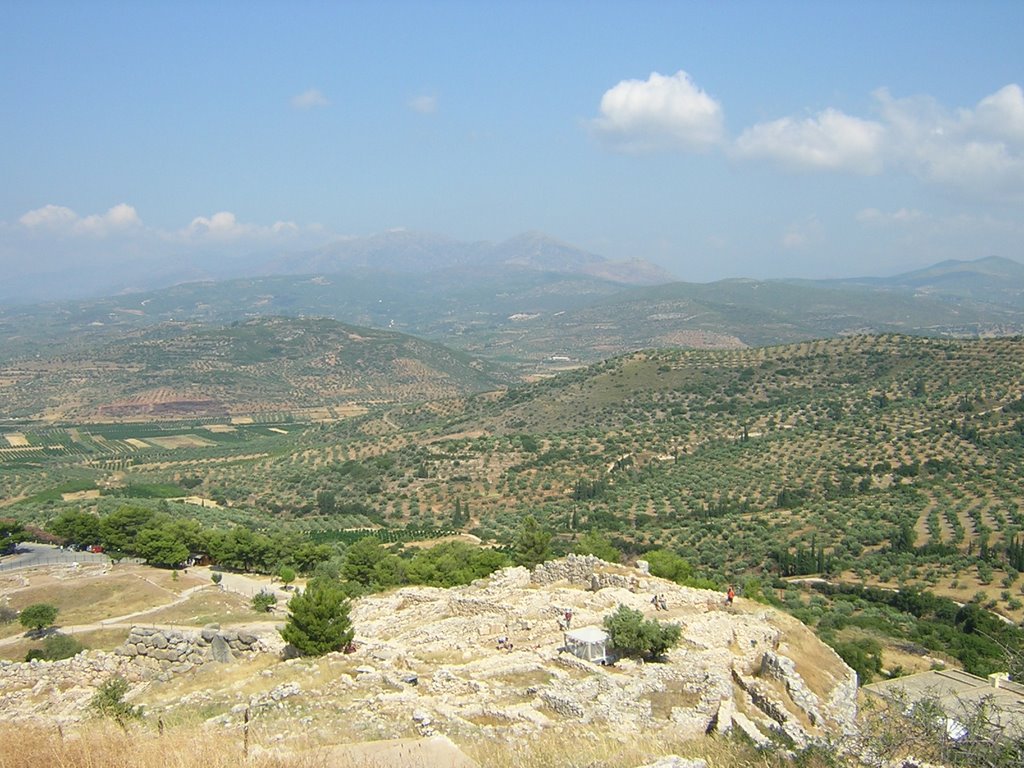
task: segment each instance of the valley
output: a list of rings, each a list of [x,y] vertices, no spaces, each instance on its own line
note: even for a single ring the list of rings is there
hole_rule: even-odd
[[[7,515],[42,524],[69,504],[103,510],[136,496],[209,498],[231,509],[231,516],[300,531],[369,526],[464,529],[491,543],[508,544],[525,514],[535,515],[566,549],[584,532],[601,532],[632,557],[654,547],[676,550],[712,578],[725,581],[793,575],[787,557],[814,551],[813,567],[885,584],[913,584],[943,589],[964,602],[983,592],[986,602],[1019,622],[1024,613],[1005,551],[1024,527],[1020,509],[1024,350],[1019,339],[945,340],[886,335],[722,351],[653,350],[625,355],[541,381],[423,402],[387,405],[366,399],[341,405],[309,399],[302,404],[330,418],[310,420],[291,408],[232,418],[39,426],[29,421],[6,428],[0,481]],[[63,501],[63,494],[95,489],[99,498]],[[468,510],[465,521],[452,521],[456,506]],[[337,387],[325,370],[320,388]]]
[[[1024,473],[1024,339],[1017,335],[959,338],[953,330],[907,333],[850,333],[850,317],[793,299],[803,289],[751,284],[729,289],[755,292],[694,327],[700,312],[671,295],[654,315],[690,324],[690,330],[650,337],[652,305],[627,333],[634,304],[608,323],[580,313],[578,341],[536,316],[520,320],[519,339],[508,348],[492,341],[484,358],[415,337],[322,318],[262,315],[221,324],[178,321],[59,341],[52,356],[8,354],[0,373],[0,513],[6,527],[53,541],[98,540],[117,557],[141,555],[167,568],[194,551],[210,555],[223,567],[273,575],[283,562],[310,576],[332,574],[360,604],[421,584],[452,587],[519,560],[525,530],[536,530],[548,559],[574,552],[628,565],[648,558],[678,584],[720,592],[731,583],[750,604],[770,604],[802,621],[855,668],[861,681],[951,666],[984,675],[1003,668],[1003,648],[1016,649],[1024,616],[1024,500],[1018,480]],[[130,628],[119,624],[86,639],[95,649],[112,649]],[[505,718],[485,709],[467,719],[478,725],[507,726]],[[718,333],[729,316],[746,318],[743,337]],[[786,319],[785,307],[800,307],[806,332]],[[556,348],[573,352],[538,360],[536,350]],[[396,725],[357,738],[405,733]],[[231,617],[252,610],[243,604],[223,607]],[[641,337],[655,344],[615,353]],[[899,297],[888,310],[909,318]],[[7,649],[15,660],[26,646],[20,641]],[[651,698],[652,712],[669,698]]]

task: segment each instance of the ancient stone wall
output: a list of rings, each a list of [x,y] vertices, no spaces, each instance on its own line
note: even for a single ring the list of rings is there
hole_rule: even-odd
[[[193,632],[135,626],[132,629],[126,643],[114,652],[128,658],[177,673],[208,662],[229,662],[237,655],[249,655],[259,652],[269,650],[263,639],[256,635],[244,631],[226,630],[210,627]]]
[[[541,586],[548,585],[563,581],[595,591],[609,587],[625,588],[635,592],[643,587],[644,582],[635,575],[610,572],[611,565],[593,555],[580,555],[570,554],[566,557],[558,560],[545,562],[535,567],[530,578],[532,584]]]
[[[65,684],[69,680],[76,684],[87,686],[98,686],[114,675],[121,675],[130,680],[142,680],[145,672],[133,668],[128,661],[111,654],[99,651],[80,653],[73,657],[56,661],[33,660],[28,662],[16,662],[0,660],[0,675],[5,685],[14,688],[28,685],[42,689],[52,684],[57,685]]]

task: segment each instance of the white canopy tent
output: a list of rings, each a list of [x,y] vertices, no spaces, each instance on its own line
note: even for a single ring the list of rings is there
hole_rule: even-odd
[[[611,661],[608,655],[609,634],[597,626],[590,626],[576,629],[565,632],[565,648],[574,655],[580,658],[594,663],[605,664]]]

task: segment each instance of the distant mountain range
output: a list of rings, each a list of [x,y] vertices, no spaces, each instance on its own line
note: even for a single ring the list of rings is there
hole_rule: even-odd
[[[844,286],[863,286],[910,292],[922,295],[974,300],[985,303],[1020,304],[1024,301],[1024,265],[1007,258],[992,256],[971,261],[949,260],[921,269],[886,278],[863,278],[829,281]]]
[[[13,305],[52,300],[78,299],[161,289],[185,282],[214,281],[284,275],[306,275],[369,271],[375,274],[403,275],[446,274],[471,279],[523,272],[574,274],[630,285],[663,283],[675,279],[671,274],[651,263],[638,259],[622,262],[613,261],[539,233],[525,233],[499,243],[462,241],[431,233],[396,230],[365,237],[341,239],[308,251],[265,253],[225,253],[214,257],[196,250],[162,255],[143,251],[129,256],[95,255],[90,259],[64,256],[55,261],[26,255],[8,261],[0,288],[0,305]]]
[[[868,277],[839,280],[726,280],[705,284],[674,282],[660,269],[644,262],[616,263],[539,234],[524,234],[499,244],[462,242],[434,235],[399,231],[342,241],[312,251],[275,257],[260,263],[264,276],[187,283],[148,292],[0,309],[0,360],[49,356],[171,321],[217,325],[266,316],[326,317],[361,326],[399,331],[513,367],[522,376],[648,347],[731,347],[764,345],[871,332],[959,336],[1024,334],[1024,266],[1010,259],[990,257],[972,261],[951,261],[888,278]]]
[[[259,271],[262,275],[337,273],[359,270],[411,275],[430,273],[466,274],[471,280],[490,277],[513,271],[584,275],[614,282],[638,285],[663,283],[675,279],[668,272],[648,262],[638,259],[625,262],[615,262],[536,232],[522,234],[500,243],[460,241],[434,234],[397,230],[371,236],[337,241],[312,251],[284,256],[265,263]]]

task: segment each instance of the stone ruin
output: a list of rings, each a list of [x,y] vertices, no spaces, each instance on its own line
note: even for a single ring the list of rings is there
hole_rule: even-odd
[[[449,735],[455,739],[525,737],[549,727],[592,727],[607,735],[669,732],[679,737],[738,730],[765,746],[778,733],[784,743],[802,745],[855,729],[857,676],[804,625],[782,612],[742,599],[725,608],[721,594],[676,585],[632,568],[609,564],[591,556],[572,556],[534,568],[506,568],[463,588],[406,587],[354,601],[351,616],[356,632],[355,653],[330,655],[318,663],[317,683],[296,688],[293,676],[314,662],[295,658],[258,673],[289,694],[271,698],[284,715],[292,706],[342,719],[354,729],[389,737],[406,736],[410,727]],[[272,628],[265,635],[210,626],[200,630],[133,627],[127,642],[112,655],[92,651],[65,662],[0,663],[0,716],[32,711],[41,716],[80,716],[97,684],[116,672],[134,681],[168,679],[219,662],[239,662],[261,653],[279,654],[285,646]],[[621,660],[612,669],[567,654],[559,617],[572,610],[572,628],[596,627],[621,604],[643,612],[649,618],[680,624],[683,640],[658,664]],[[668,609],[655,611],[652,595],[664,596]],[[202,693],[205,701],[221,695],[215,688]]]
[[[280,644],[274,644],[265,637],[245,631],[223,630],[215,626],[206,627],[198,631],[153,628],[133,626],[125,644],[113,652],[144,665],[173,673],[186,672],[197,666],[212,662],[227,663],[239,656],[246,657],[263,652],[280,650]]]

